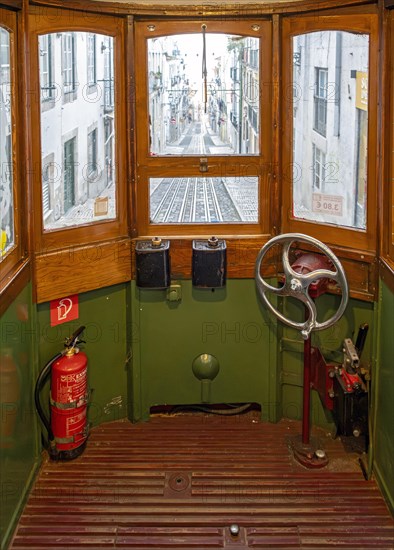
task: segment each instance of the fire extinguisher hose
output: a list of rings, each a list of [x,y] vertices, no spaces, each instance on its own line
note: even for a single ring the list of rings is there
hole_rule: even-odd
[[[47,363],[43,368],[40,373],[37,380],[35,387],[34,397],[35,401],[35,405],[40,418],[47,431],[48,435],[49,445],[53,447],[54,441],[54,435],[49,420],[46,416],[42,407],[40,400],[40,395],[41,391],[51,372],[51,368],[54,362],[58,359],[63,356],[63,353],[58,353],[51,359]]]

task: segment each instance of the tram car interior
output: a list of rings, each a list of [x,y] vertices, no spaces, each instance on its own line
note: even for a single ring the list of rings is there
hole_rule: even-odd
[[[1,548],[5,550],[121,548],[187,550],[269,548],[393,549],[394,537],[394,0],[263,0],[256,2],[129,0],[0,0],[0,450]]]

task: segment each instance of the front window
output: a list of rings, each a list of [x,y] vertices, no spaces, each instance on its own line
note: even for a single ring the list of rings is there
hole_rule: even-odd
[[[150,183],[150,216],[151,222],[156,224],[171,223],[189,224],[194,223],[258,223],[258,177],[245,178],[217,177],[185,177],[181,178],[165,177],[163,178],[151,178]]]
[[[150,151],[152,155],[204,155],[259,154],[259,38],[226,34],[206,33],[205,38],[200,34],[181,34],[148,39],[149,110],[150,129]],[[203,73],[202,79],[200,67]]]

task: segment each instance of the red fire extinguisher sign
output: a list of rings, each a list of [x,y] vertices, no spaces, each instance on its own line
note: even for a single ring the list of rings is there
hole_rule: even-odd
[[[50,301],[50,318],[52,327],[63,323],[78,319],[79,315],[78,294]]]

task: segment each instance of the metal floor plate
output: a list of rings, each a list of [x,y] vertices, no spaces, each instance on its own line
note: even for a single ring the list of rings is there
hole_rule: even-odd
[[[92,430],[85,453],[73,462],[57,463],[48,461],[44,463],[19,522],[9,549],[89,549],[112,548],[200,550],[213,548],[246,549],[335,548],[352,549],[394,549],[394,522],[374,480],[365,481],[356,455],[345,451],[340,440],[323,439],[329,459],[328,467],[317,470],[307,470],[294,461],[288,448],[288,437],[300,433],[301,423],[283,420],[277,424],[262,423],[255,412],[240,416],[226,417],[191,414],[168,416],[153,416],[149,422],[134,425],[125,420],[106,424]],[[231,534],[230,527],[233,523],[239,527],[238,535]]]

